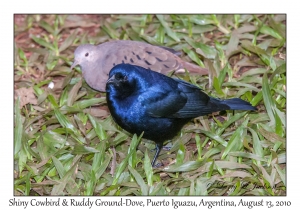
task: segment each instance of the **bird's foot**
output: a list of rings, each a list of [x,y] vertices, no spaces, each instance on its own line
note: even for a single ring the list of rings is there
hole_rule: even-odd
[[[165,150],[170,151],[172,147],[171,145],[165,145],[167,146],[163,146],[162,149]]]
[[[159,163],[157,163],[153,165],[154,170],[156,168],[158,168],[163,166],[165,165],[161,162]]]

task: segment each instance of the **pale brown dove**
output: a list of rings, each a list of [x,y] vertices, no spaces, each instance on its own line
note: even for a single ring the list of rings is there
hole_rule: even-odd
[[[90,44],[86,44],[78,46],[74,53],[74,62],[71,67],[71,69],[78,65],[82,68],[83,76],[89,86],[96,90],[105,92],[106,81],[107,81],[110,70],[116,65],[122,63],[127,63],[140,66],[150,70],[156,71],[165,74],[173,70],[177,73],[179,72],[183,73],[185,69],[192,73],[196,73],[202,75],[208,75],[208,70],[184,61],[174,53],[176,51],[162,47],[156,46],[142,42],[125,40],[119,40],[104,43],[96,46]]]

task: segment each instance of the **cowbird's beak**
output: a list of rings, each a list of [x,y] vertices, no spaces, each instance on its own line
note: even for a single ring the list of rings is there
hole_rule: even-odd
[[[78,62],[80,61],[74,60],[73,64],[71,66],[71,70],[76,66],[80,63]]]
[[[112,83],[116,83],[115,75],[114,75],[107,80],[107,84]]]

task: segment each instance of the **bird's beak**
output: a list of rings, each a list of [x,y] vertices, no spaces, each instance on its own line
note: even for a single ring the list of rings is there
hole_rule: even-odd
[[[113,76],[112,76],[108,79],[106,83],[108,84],[111,83],[116,83],[115,76],[114,74]]]
[[[70,68],[71,68],[71,70],[80,63],[78,62],[80,61],[75,60],[74,61]]]

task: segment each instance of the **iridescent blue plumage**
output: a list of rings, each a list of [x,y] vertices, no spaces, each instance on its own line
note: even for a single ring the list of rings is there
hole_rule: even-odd
[[[152,162],[153,165],[165,140],[173,138],[187,122],[196,117],[206,115],[216,111],[229,110],[257,110],[251,104],[238,98],[222,100],[210,97],[197,87],[191,84],[181,80],[171,78],[159,73],[145,69],[141,67],[128,64],[119,64],[112,69],[109,74],[109,78],[106,85],[108,107],[114,120],[124,129],[131,133],[137,133],[138,135],[144,132],[143,137],[156,142],[156,153]]]

